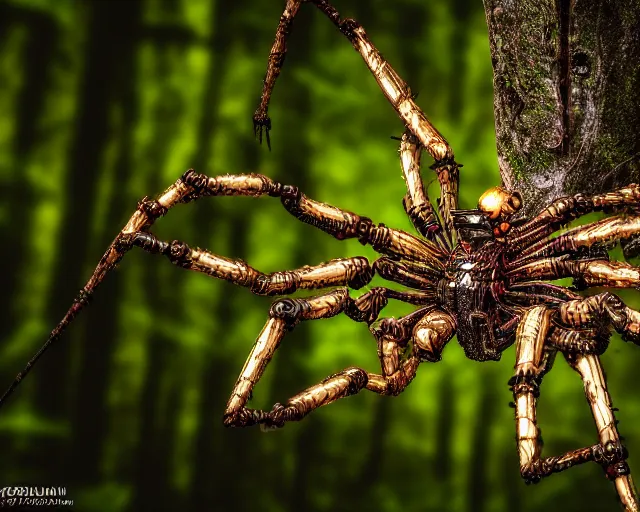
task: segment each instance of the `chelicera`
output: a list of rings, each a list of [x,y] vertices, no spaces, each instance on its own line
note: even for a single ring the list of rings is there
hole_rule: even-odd
[[[276,300],[233,389],[223,416],[226,427],[262,426],[273,429],[301,419],[315,409],[366,389],[382,395],[398,395],[410,384],[422,362],[440,361],[444,348],[455,334],[467,357],[476,361],[499,360],[503,351],[516,343],[515,374],[510,383],[514,398],[520,471],[527,482],[536,482],[546,476],[589,461],[598,462],[613,483],[626,510],[638,510],[638,500],[616,424],[599,357],[608,346],[612,328],[626,339],[640,345],[640,314],[609,291],[583,297],[576,292],[590,287],[639,287],[640,270],[624,262],[610,261],[605,246],[640,233],[640,186],[634,185],[592,196],[578,195],[556,199],[532,218],[517,217],[523,201],[519,193],[495,187],[481,196],[476,210],[461,210],[458,206],[459,167],[450,146],[417,105],[408,86],[378,52],[356,20],[345,19],[325,0],[306,0],[327,16],[360,54],[407,129],[400,139],[399,155],[407,191],[402,204],[419,236],[385,226],[365,217],[308,198],[297,188],[257,174],[211,177],[189,170],[156,199],[144,199],[106,252],[60,324],[0,400],[2,404],[33,365],[87,303],[93,291],[133,246],[165,257],[178,266],[247,287],[254,294],[284,296],[299,290],[331,289],[307,298],[284,298]],[[371,263],[364,257],[337,259],[315,266],[264,274],[240,260],[226,258],[179,241],[161,241],[150,232],[151,225],[177,204],[220,195],[276,197],[293,216],[341,240],[354,238],[383,255]],[[376,374],[357,367],[346,368],[269,410],[258,410],[247,407],[252,392],[287,332],[303,321],[323,319],[340,314],[367,324],[377,342],[382,371]],[[558,351],[582,378],[597,428],[598,443],[557,456],[542,458],[540,432],[536,420],[536,403],[542,378],[550,369]],[[282,67],[292,23],[303,0],[288,0],[271,50],[260,103],[254,117],[255,134],[269,143],[270,120],[267,113],[272,90]],[[437,211],[429,200],[420,174],[421,151],[428,151],[441,188]],[[587,213],[598,211],[617,214],[551,237],[559,228]],[[389,299],[415,305],[415,311],[399,319],[379,317]],[[404,292],[378,286],[353,299],[348,291],[368,286],[375,274],[407,288]],[[573,277],[573,289],[542,282]]]

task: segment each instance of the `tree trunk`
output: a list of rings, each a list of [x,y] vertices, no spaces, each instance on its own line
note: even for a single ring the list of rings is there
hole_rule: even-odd
[[[500,172],[506,188],[519,190],[525,198],[525,214],[531,214],[553,199],[578,192],[591,193],[615,188],[638,180],[640,176],[640,21],[640,3],[636,0],[543,0],[536,2],[509,2],[505,0],[483,0],[489,28],[494,78],[494,104]]]

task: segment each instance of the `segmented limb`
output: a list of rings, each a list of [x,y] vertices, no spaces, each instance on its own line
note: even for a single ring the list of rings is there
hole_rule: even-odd
[[[163,192],[155,201],[144,199],[138,204],[138,208],[105,252],[89,280],[81,290],[59,324],[52,331],[44,344],[16,377],[13,382],[0,399],[0,408],[48,348],[57,341],[65,329],[89,302],[94,291],[109,273],[122,258],[129,247],[121,243],[121,237],[149,228],[155,220],[164,214],[177,203],[185,201],[187,197],[194,198],[194,189],[185,183],[183,179],[180,179]]]
[[[414,347],[413,349],[415,357],[422,361],[435,362],[440,361],[442,352],[446,344],[450,341],[454,334],[456,329],[456,323],[454,317],[442,310],[436,309],[432,309],[414,325],[413,332]]]
[[[303,0],[287,0],[285,8],[280,20],[276,33],[275,40],[269,55],[267,71],[263,83],[263,87],[259,106],[253,115],[254,130],[261,144],[263,129],[265,132],[267,144],[270,150],[270,137],[271,121],[268,115],[268,107],[273,88],[282,68],[286,56],[287,46],[287,39],[290,33],[294,19]]]
[[[247,426],[259,423],[265,423],[277,415],[264,411],[248,409],[246,405],[252,393],[253,388],[260,378],[287,331],[292,328],[300,321],[332,317],[344,311],[349,299],[348,290],[343,288],[320,296],[303,299],[282,299],[275,302],[269,312],[269,318],[258,337],[229,398],[224,416],[224,425],[229,426]],[[361,388],[365,379],[360,369],[346,370],[340,378],[340,382],[345,385],[344,391],[348,392],[350,385],[353,390]],[[279,415],[289,416],[291,412],[284,413],[281,408],[275,408]]]
[[[324,0],[310,0],[329,18],[350,41],[354,47],[360,54],[378,83],[382,91],[405,124],[438,163],[453,163],[453,152],[444,138],[429,121],[426,116],[414,101],[414,97],[408,86],[384,58],[368,38],[364,29],[355,19],[341,19],[336,9]]]
[[[389,258],[381,257],[373,263],[373,270],[384,279],[390,281],[412,288],[418,289],[425,293],[429,293],[435,302],[437,293],[436,295],[437,284],[444,274],[431,269],[427,265],[412,264],[408,262],[398,262]]]
[[[610,339],[610,331],[605,328],[579,329],[562,327],[554,324],[550,327],[547,338],[548,345],[566,354],[593,354],[600,355],[605,352],[608,347]]]
[[[352,319],[359,322],[366,322],[369,326],[376,320],[379,313],[389,300],[396,300],[419,306],[433,305],[434,299],[430,293],[426,293],[419,291],[398,291],[383,287],[375,287],[356,299],[349,299],[345,308],[345,314]]]
[[[622,188],[602,194],[587,196],[580,194],[568,197],[559,198],[554,201],[537,215],[525,223],[513,229],[507,238],[511,251],[516,252],[539,241],[552,233],[562,226],[587,213],[602,211],[609,213],[625,211],[637,212],[640,205],[640,185],[632,184]]]
[[[640,232],[640,216],[617,216],[608,218],[573,229],[551,240],[543,240],[522,251],[520,256],[515,260],[514,264],[520,264],[527,260],[578,252],[580,250],[585,250],[595,244],[606,244],[628,238]]]
[[[514,281],[535,279],[550,280],[570,277],[574,278],[574,285],[580,289],[596,286],[621,288],[640,287],[640,269],[625,262],[598,260],[571,260],[567,255],[554,258],[542,258],[527,262],[507,272],[508,277]]]
[[[637,499],[626,462],[627,453],[620,441],[604,379],[598,356],[577,354],[565,355],[572,367],[582,375],[585,385],[585,393],[590,404],[599,433],[599,444],[571,451],[561,456],[541,458],[540,432],[536,418],[536,402],[542,375],[548,371],[544,359],[545,340],[556,327],[552,323],[554,312],[544,306],[535,306],[525,313],[518,328],[516,346],[516,374],[510,382],[513,392],[516,411],[517,435],[521,474],[527,483],[534,483],[549,475],[592,460],[602,465],[608,477],[615,481],[617,491],[627,510],[638,510]]]
[[[375,227],[370,219],[306,198],[296,187],[281,184],[261,175],[228,175],[211,178],[190,169],[155,200],[144,198],[123,228],[105,252],[89,280],[81,290],[60,323],[54,328],[46,342],[16,377],[11,385],[0,399],[0,407],[46,350],[57,340],[68,325],[88,303],[95,289],[135,243],[149,247],[155,243],[148,235],[135,235],[148,230],[158,218],[162,217],[176,204],[189,202],[205,196],[263,196],[280,197],[284,207],[300,220],[313,225],[339,239],[358,238],[361,243],[370,245],[377,251],[397,257],[424,262],[436,268],[443,268],[444,251],[431,242],[414,237],[405,232],[388,228],[381,224]],[[239,261],[229,260],[212,255],[211,266],[223,278],[244,272],[250,277],[252,269]],[[256,290],[266,287],[267,293],[277,293],[278,287],[284,287],[291,278],[284,275],[269,278],[256,273]],[[331,274],[330,281],[341,282],[342,277],[336,277],[340,263],[329,268]],[[317,279],[323,279],[320,275],[327,271],[326,267],[319,266],[310,271]],[[176,242],[173,247],[179,253],[191,250]],[[207,253],[198,251],[197,257],[207,259]],[[310,275],[305,278],[299,277],[308,283]],[[348,266],[359,265],[354,262]],[[357,284],[359,278],[354,275]],[[364,276],[366,271],[358,275]]]
[[[382,224],[376,225],[369,219],[324,203],[318,202],[308,198],[294,186],[282,184],[262,175],[230,175],[211,177],[190,171],[182,178],[200,195],[235,195],[280,197],[283,206],[300,221],[307,223],[339,239],[357,238],[363,245],[369,244],[378,252],[425,263],[436,268],[443,268],[442,260],[446,253],[434,243],[426,240],[421,240],[403,231],[388,228]]]
[[[569,301],[559,306],[555,317],[556,321],[567,327],[580,329],[596,327],[600,327],[607,324],[612,326],[625,340],[640,344],[640,313],[625,305],[619,297],[609,292],[605,292],[582,299]]]
[[[527,483],[536,483],[542,478],[585,462],[597,460],[603,450],[600,445],[573,450],[560,456],[541,458],[542,444],[536,418],[536,400],[539,395],[539,387],[542,376],[548,370],[544,365],[544,345],[553,312],[544,306],[535,306],[524,313],[516,335],[516,356],[515,375],[510,381],[514,398],[517,436],[516,436],[519,454],[521,474]]]
[[[353,19],[342,19],[336,9],[327,0],[288,0],[276,32],[276,38],[271,50],[260,103],[253,120],[259,125],[268,129],[270,125],[267,114],[269,100],[286,55],[286,41],[291,29],[292,23],[301,3],[305,1],[312,3],[331,20],[334,24],[349,40],[362,57],[388,99],[402,120],[437,162],[453,163],[453,152],[444,138],[433,126],[415,102],[409,87],[381,55],[368,38],[362,26]]]
[[[564,287],[546,283],[528,281],[526,282],[510,283],[507,292],[516,292],[527,295],[550,297],[552,303],[582,298],[580,295]],[[527,304],[531,306],[536,304]]]
[[[513,305],[519,305],[527,307],[537,305],[547,305],[560,304],[564,300],[556,296],[522,291],[505,290],[504,295],[504,300]]]
[[[315,266],[305,266],[299,269],[265,274],[253,268],[242,260],[223,257],[199,248],[190,248],[186,243],[175,240],[169,243],[160,240],[148,232],[139,232],[128,236],[122,243],[129,243],[151,253],[164,255],[173,263],[183,268],[200,272],[219,279],[223,279],[237,285],[249,288],[252,293],[259,295],[288,295],[300,289],[315,289],[345,285],[357,290],[370,282],[374,273],[366,258],[360,257],[335,259]]]
[[[383,57],[369,39],[364,29],[356,20],[350,19],[341,20],[338,12],[326,0],[311,0],[321,11],[325,13],[349,40],[362,57],[385,95],[399,116],[410,131],[435,160],[432,168],[436,171],[441,188],[440,211],[451,239],[455,237],[453,220],[450,212],[458,208],[459,164],[455,162],[453,152],[445,139],[430,122],[424,113],[416,103],[409,87]]]
[[[436,310],[431,306],[416,311],[400,319],[384,318],[370,328],[378,343],[378,354],[381,364],[381,374],[369,373],[366,388],[379,394],[388,395],[398,395],[404,390],[415,376],[420,361],[437,361],[444,346],[453,335],[453,319],[443,312]],[[413,352],[403,361],[400,352],[406,347],[413,336],[414,342]],[[425,354],[416,349],[421,343],[425,346]],[[445,315],[449,319],[448,323],[439,319],[440,314]],[[433,358],[423,357],[432,354]]]
[[[399,151],[404,178],[408,192],[403,199],[403,205],[406,212],[417,231],[426,238],[435,242],[439,242],[442,247],[451,248],[451,241],[443,230],[439,220],[427,195],[420,171],[420,160],[422,148],[410,131],[406,130],[402,137]]]
[[[626,460],[628,454],[622,443],[617,427],[610,396],[607,389],[604,373],[599,357],[595,355],[588,355],[576,354],[565,357],[573,369],[579,373],[583,380],[585,395],[590,406],[597,428],[600,443],[595,451],[595,459],[603,468],[607,477],[614,482],[621,503],[625,511],[640,511],[640,502]]]
[[[453,151],[445,139],[430,122],[424,113],[416,103],[409,87],[384,58],[369,39],[364,29],[356,20],[350,19],[342,20],[336,10],[325,0],[310,0],[322,11],[323,11],[349,40],[362,57],[385,95],[410,132],[435,160],[432,168],[436,171],[441,188],[440,211],[450,238],[455,239],[455,233],[451,211],[458,208],[459,166],[455,161]]]
[[[348,290],[340,289],[325,295],[309,299],[283,299],[273,304],[267,322],[246,362],[229,400],[224,417],[225,426],[241,427],[259,424],[269,427],[282,427],[286,421],[298,421],[314,409],[355,393],[365,388],[380,394],[396,395],[406,388],[415,375],[420,360],[413,355],[400,362],[398,349],[407,345],[413,326],[432,308],[423,308],[399,320],[385,319],[372,329],[378,340],[380,358],[383,371],[381,375],[373,374],[354,367],[346,369],[309,388],[288,400],[285,404],[275,404],[271,411],[248,409],[246,405],[254,387],[262,376],[267,365],[286,333],[300,321],[331,317],[346,310],[349,301]],[[437,340],[433,343],[438,346],[444,344]]]
[[[369,244],[378,252],[415,261],[420,261],[435,268],[443,268],[442,260],[446,253],[432,242],[421,240],[403,231],[388,228],[382,224],[376,225],[369,219],[327,204],[309,199],[295,186],[281,184],[263,175],[254,174],[244,175],[228,175],[211,177],[189,170],[182,178],[187,185],[192,188],[194,197],[207,196],[262,196],[279,197],[285,209],[299,220],[315,227],[339,239],[357,238],[363,245]]]
[[[453,224],[450,211],[458,208],[459,165],[455,162],[453,152],[445,139],[430,122],[424,113],[415,102],[409,87],[383,57],[368,38],[362,26],[353,19],[342,19],[336,9],[327,0],[307,0],[324,13],[349,40],[362,57],[388,100],[404,123],[417,140],[431,155],[435,160],[434,167],[441,185],[441,212],[448,230],[453,234]],[[254,126],[260,139],[265,128],[269,143],[268,133],[271,127],[271,122],[267,114],[269,101],[277,78],[282,67],[287,48],[286,43],[294,18],[303,0],[288,0],[276,32],[276,38],[271,50],[260,103],[254,115]]]

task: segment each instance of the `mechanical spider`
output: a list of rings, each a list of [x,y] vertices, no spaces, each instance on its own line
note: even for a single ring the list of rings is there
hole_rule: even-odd
[[[527,482],[536,482],[546,476],[589,461],[598,462],[612,481],[626,510],[638,510],[638,500],[616,424],[599,357],[607,348],[612,327],[626,339],[640,345],[640,315],[608,291],[584,298],[570,289],[540,281],[571,277],[578,289],[596,286],[633,287],[640,285],[640,270],[626,263],[611,261],[599,247],[640,233],[640,186],[636,185],[589,197],[580,194],[555,200],[531,220],[515,217],[523,202],[519,193],[495,187],[481,196],[476,210],[458,209],[459,167],[450,146],[417,105],[408,86],[378,52],[356,20],[342,18],[326,0],[307,0],[325,14],[360,53],[382,90],[406,126],[398,149],[407,190],[403,206],[420,237],[376,223],[367,218],[308,198],[298,189],[256,174],[211,177],[189,170],[156,199],[143,199],[123,229],[118,234],[60,324],[0,400],[0,406],[37,361],[88,302],[96,287],[134,245],[150,253],[164,255],[174,264],[243,286],[260,295],[287,295],[301,289],[336,288],[311,298],[279,299],[274,304],[232,392],[224,416],[224,425],[241,427],[259,424],[268,428],[303,419],[311,410],[366,389],[384,395],[398,395],[410,384],[421,362],[438,362],[446,344],[456,335],[467,357],[476,361],[499,360],[503,350],[516,343],[515,374],[510,383],[513,392],[521,473]],[[383,255],[372,263],[361,257],[332,260],[316,266],[264,274],[240,260],[229,259],[178,241],[164,242],[148,230],[176,204],[219,195],[268,196],[278,198],[293,216],[339,239],[355,238]],[[250,409],[246,406],[253,390],[287,331],[300,322],[330,317],[341,313],[368,326],[377,341],[382,370],[378,375],[352,366],[266,411]],[[550,370],[558,351],[581,376],[598,431],[598,444],[553,457],[541,457],[540,432],[536,422],[536,401],[543,376]],[[270,144],[268,104],[286,53],[286,42],[295,16],[303,0],[288,0],[271,51],[260,104],[253,118],[256,135]],[[437,213],[428,198],[419,172],[422,148],[432,156],[441,191]],[[558,229],[582,215],[597,211],[621,214],[551,237]],[[377,286],[354,300],[348,291],[366,286],[375,274],[411,289],[403,292]],[[378,317],[390,299],[418,306],[414,312],[399,319]]]

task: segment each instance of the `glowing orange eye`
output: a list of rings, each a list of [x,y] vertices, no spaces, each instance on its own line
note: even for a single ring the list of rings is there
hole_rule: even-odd
[[[519,192],[511,192],[501,187],[495,187],[486,191],[480,198],[478,204],[478,208],[483,212],[488,215],[490,219],[494,220],[500,217],[505,218],[516,212],[522,206],[522,198]]]
[[[478,204],[478,208],[485,213],[492,219],[496,219],[502,211],[503,204],[510,194],[505,190],[500,187],[495,187],[486,191],[480,198]]]

